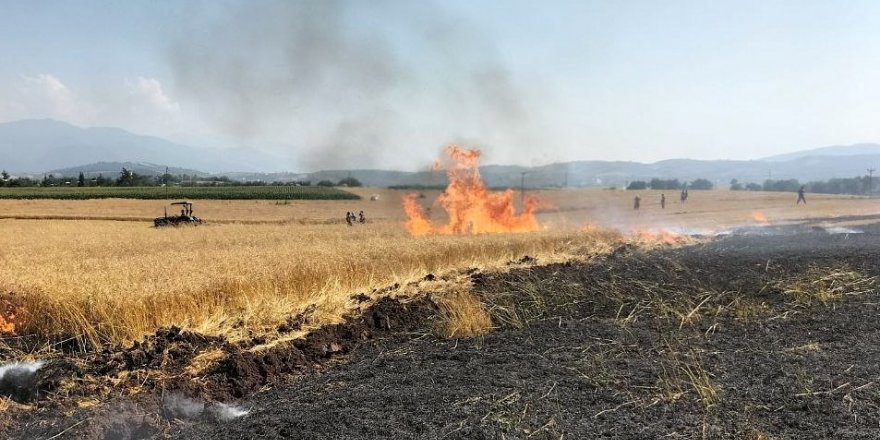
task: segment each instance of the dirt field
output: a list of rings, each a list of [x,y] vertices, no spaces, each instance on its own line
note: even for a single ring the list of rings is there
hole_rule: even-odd
[[[764,212],[770,221],[875,213],[880,207],[880,200],[860,197],[808,194],[808,205],[795,206],[796,194],[788,193],[713,191],[691,191],[688,203],[681,204],[676,191],[634,191],[588,189],[530,190],[526,192],[542,200],[540,219],[551,227],[581,226],[588,223],[618,227],[633,227],[648,226],[720,228],[750,222],[754,211]],[[403,222],[402,197],[410,191],[369,188],[347,189],[363,197],[361,201],[289,201],[207,200],[195,202],[195,214],[210,222],[275,223],[344,223],[344,212],[364,210],[373,221]],[[25,218],[94,219],[150,221],[164,212],[165,202],[154,200],[107,199],[78,201],[54,200],[0,200],[0,219]],[[426,206],[430,206],[440,191],[423,191]],[[632,210],[632,199],[637,194],[642,197],[642,207],[637,213]],[[660,193],[666,193],[668,202],[665,211],[659,208]],[[435,215],[442,217],[442,210],[435,208]],[[378,201],[369,200],[376,194]]]

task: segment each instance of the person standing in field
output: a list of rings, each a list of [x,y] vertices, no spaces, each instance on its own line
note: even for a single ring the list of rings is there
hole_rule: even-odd
[[[634,210],[639,210],[640,206],[640,198],[637,194],[634,198],[634,202],[633,207]]]
[[[353,214],[349,211],[347,211],[345,216],[347,224],[350,226],[352,226],[352,220]]]
[[[802,201],[805,205],[806,204],[805,193],[805,186],[802,185],[799,189],[798,192],[798,196],[797,203],[795,204],[800,204]]]
[[[661,209],[665,209],[666,201],[665,194],[661,193],[660,203],[661,205]]]
[[[359,223],[365,224],[366,220],[365,214],[363,210],[362,209],[359,213]]]

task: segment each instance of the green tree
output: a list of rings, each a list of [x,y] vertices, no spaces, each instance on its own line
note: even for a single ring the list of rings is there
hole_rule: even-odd
[[[123,167],[117,180],[117,185],[122,186],[133,186],[134,180],[134,173],[126,168]]]
[[[647,184],[645,181],[641,181],[637,180],[638,181],[634,181],[630,182],[626,188],[628,190],[644,190],[647,188]]]
[[[363,186],[362,185],[362,183],[357,179],[353,177],[350,176],[343,179],[342,179],[338,182],[338,186],[357,187]]]
[[[732,179],[730,182],[730,190],[736,191],[740,191],[743,190],[743,184],[739,183],[737,179]]]
[[[335,185],[332,181],[326,180],[322,180],[316,183],[317,186],[330,187],[336,186]]]
[[[801,185],[797,179],[777,180],[773,180],[769,179],[764,181],[763,188],[764,191],[792,192],[797,192]]]
[[[706,179],[699,178],[690,183],[690,189],[699,190],[711,190],[714,186],[712,182]]]
[[[652,190],[673,190],[681,188],[682,186],[678,179],[665,179],[653,178],[648,184]]]
[[[80,187],[84,187],[85,185],[85,177],[83,172],[81,170],[80,172],[77,181],[77,186]]]

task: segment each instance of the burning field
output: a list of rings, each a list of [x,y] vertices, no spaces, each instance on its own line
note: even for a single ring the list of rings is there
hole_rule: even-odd
[[[720,203],[694,193],[688,206],[672,204],[663,212],[647,203],[640,212],[612,208],[628,194],[565,191],[492,191],[479,178],[478,151],[451,146],[436,169],[446,171],[450,184],[443,193],[382,193],[381,202],[324,201],[311,204],[310,218],[290,219],[287,205],[252,202],[231,207],[226,221],[195,227],[155,229],[136,221],[1,219],[5,234],[0,239],[0,395],[0,433],[5,438],[153,438],[362,438],[581,438],[598,436],[743,438],[861,435],[878,424],[877,349],[867,342],[877,333],[875,300],[880,231],[862,201],[827,199],[795,213],[747,199]],[[368,209],[369,222],[349,226],[337,217],[350,210]],[[77,206],[62,200],[48,208],[66,212]],[[140,205],[117,202],[132,217]],[[221,201],[206,210],[223,215]]]
[[[533,197],[524,198],[520,213],[515,212],[514,201],[515,193],[511,188],[501,192],[492,192],[487,189],[479,173],[479,150],[469,150],[453,145],[446,147],[448,163],[438,162],[434,165],[435,170],[446,169],[449,182],[448,186],[435,201],[447,214],[448,220],[447,224],[435,224],[423,208],[419,205],[417,195],[408,193],[404,198],[404,210],[407,215],[406,229],[414,236],[433,234],[452,235],[498,233],[515,233],[534,232],[540,230],[535,211],[539,204],[539,200]]]

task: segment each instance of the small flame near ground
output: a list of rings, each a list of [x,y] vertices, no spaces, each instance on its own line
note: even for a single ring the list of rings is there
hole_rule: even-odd
[[[634,230],[632,233],[634,240],[639,243],[649,245],[673,245],[686,244],[692,241],[692,238],[687,235],[663,229],[656,230],[648,229],[641,230]]]
[[[465,149],[455,145],[448,145],[445,150],[448,160],[447,164],[436,162],[433,169],[446,169],[449,182],[448,186],[436,201],[447,213],[449,219],[447,225],[434,224],[418,202],[418,196],[410,193],[404,197],[403,204],[408,220],[405,225],[410,234],[416,236],[433,234],[448,235],[518,232],[536,232],[540,226],[534,214],[539,203],[537,199],[529,197],[524,198],[522,213],[517,214],[514,209],[515,192],[511,189],[500,192],[489,191],[482,180],[478,169],[480,153],[478,149]]]
[[[0,298],[0,335],[5,334],[11,334],[15,332],[16,328],[14,321],[18,312],[18,307],[6,298]]]
[[[0,334],[10,334],[15,332],[15,324],[10,320],[14,319],[14,315],[8,317],[9,320],[0,314]]]
[[[759,211],[753,211],[751,215],[752,220],[759,223],[765,223],[769,222],[767,217],[763,212]]]

